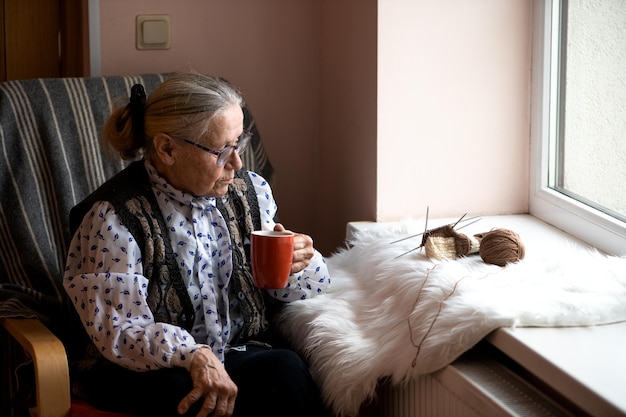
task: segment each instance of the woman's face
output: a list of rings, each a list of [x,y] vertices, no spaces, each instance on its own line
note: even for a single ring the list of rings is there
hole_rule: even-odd
[[[177,189],[190,193],[196,196],[215,197],[225,195],[229,185],[233,180],[235,171],[242,168],[242,163],[237,152],[232,152],[223,166],[217,166],[217,156],[199,148],[180,139],[173,139],[171,157],[171,162],[157,168],[161,174]],[[236,145],[239,137],[243,132],[243,112],[239,105],[233,105],[213,117],[209,134],[202,137],[188,139],[216,151],[220,151],[227,146]]]

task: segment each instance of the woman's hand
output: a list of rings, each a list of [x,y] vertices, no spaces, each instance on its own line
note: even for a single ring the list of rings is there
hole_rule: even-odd
[[[308,235],[298,233],[294,233],[294,249],[291,273],[298,273],[307,267],[310,263],[314,255],[313,239]],[[274,231],[286,231],[283,225],[279,223],[274,226]]]
[[[209,415],[217,417],[228,417],[232,415],[238,389],[227,373],[222,363],[213,353],[209,348],[200,348],[194,353],[189,370],[194,386],[191,392],[183,398],[179,404],[178,409],[179,414],[183,414],[187,412],[192,405],[204,397],[203,404],[197,415],[199,417],[205,417]]]

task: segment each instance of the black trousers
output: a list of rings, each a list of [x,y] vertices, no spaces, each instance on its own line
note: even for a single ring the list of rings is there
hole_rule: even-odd
[[[304,361],[292,350],[280,348],[276,349],[257,346],[247,346],[246,351],[230,351],[225,357],[225,368],[238,388],[238,393],[235,405],[234,417],[262,416],[316,417],[329,416],[322,403],[319,390],[312,378]],[[192,390],[192,381],[187,370],[180,368],[169,368],[145,372],[136,372],[114,365],[93,369],[81,375],[80,384],[91,405],[103,410],[129,412],[139,417],[170,416],[178,416],[177,407],[182,398]],[[186,416],[195,416],[201,406],[201,401],[190,409]]]

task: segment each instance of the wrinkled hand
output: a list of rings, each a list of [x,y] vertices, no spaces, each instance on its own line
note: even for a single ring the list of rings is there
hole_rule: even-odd
[[[313,239],[308,235],[298,233],[294,233],[294,249],[291,273],[297,273],[303,270],[311,263],[314,253]],[[279,223],[274,226],[274,231],[286,231],[283,225]]]
[[[205,417],[209,415],[217,417],[227,417],[231,416],[234,410],[235,399],[237,394],[237,387],[230,378],[221,362],[213,353],[209,348],[200,348],[194,353],[190,367],[190,373],[193,383],[193,388],[191,392],[183,398],[179,404],[178,409],[179,414],[183,414],[187,412],[192,405],[204,397],[203,404],[196,417]]]

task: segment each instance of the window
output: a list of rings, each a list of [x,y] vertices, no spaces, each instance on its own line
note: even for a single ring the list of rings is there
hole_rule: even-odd
[[[626,11],[621,0],[535,0],[533,64],[530,213],[537,217],[610,254],[626,255]]]

